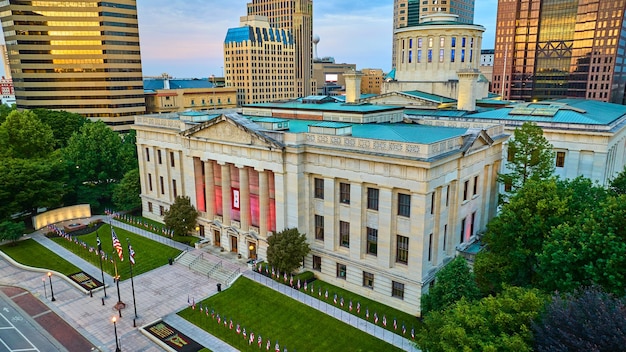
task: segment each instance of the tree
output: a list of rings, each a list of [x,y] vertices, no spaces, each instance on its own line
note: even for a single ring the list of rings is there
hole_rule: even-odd
[[[626,194],[626,166],[616,177],[611,180],[609,185],[609,189],[616,194]]]
[[[14,214],[25,212],[35,213],[38,207],[54,207],[60,204],[65,191],[61,169],[58,162],[52,157],[48,159],[34,159],[0,158],[0,220],[9,219]]]
[[[187,236],[191,230],[195,228],[197,218],[199,214],[195,208],[191,203],[190,198],[186,196],[177,196],[175,201],[165,213],[164,218],[165,225],[172,230],[174,236]]]
[[[127,172],[121,182],[115,186],[113,194],[113,201],[117,208],[121,210],[133,210],[141,207],[141,199],[140,195],[141,191],[139,169],[137,168]]]
[[[432,311],[440,311],[450,306],[462,298],[470,302],[480,298],[480,293],[473,274],[467,264],[465,258],[458,256],[437,273],[434,286],[430,289],[428,294],[423,295],[421,301],[421,311],[423,316]]]
[[[12,111],[0,127],[4,132],[0,133],[1,138],[0,142],[0,146],[7,157],[21,158],[25,159],[34,158],[38,158],[47,156],[53,151],[54,143],[54,139],[52,129],[47,125],[41,122],[37,116],[32,112],[28,111]]]
[[[25,225],[21,222],[4,221],[0,223],[0,240],[5,241],[9,241],[14,242],[23,236],[25,229]]]
[[[122,143],[120,136],[101,121],[83,124],[79,133],[73,134],[68,143],[67,147],[63,149],[63,157],[70,179],[69,185],[74,191],[77,202],[88,202],[97,207],[102,199],[108,199],[112,196],[113,186],[123,178],[124,174],[120,154]]]
[[[606,190],[586,179],[562,180],[553,178],[545,180],[529,179],[523,187],[509,199],[509,203],[504,205],[500,213],[487,226],[487,231],[483,239],[488,250],[480,252],[477,256],[474,268],[479,286],[484,293],[497,292],[502,283],[518,286],[526,286],[539,285],[542,280],[538,255],[542,252],[554,229],[566,223],[574,224],[581,219],[587,218],[590,208],[605,200],[607,196]]]
[[[530,179],[546,179],[552,176],[554,169],[554,156],[553,147],[543,135],[543,130],[538,126],[530,122],[525,122],[520,128],[516,128],[513,136],[508,143],[508,158],[506,166],[508,173],[499,174],[498,180],[511,188],[511,192],[514,193],[518,190]]]
[[[6,104],[0,104],[0,124],[4,123],[7,117],[11,112],[16,110],[16,105],[14,104],[10,106]]]
[[[274,234],[268,238],[268,243],[267,258],[270,265],[276,268],[281,272],[286,272],[291,273],[297,268],[302,265],[302,260],[310,251],[305,234],[300,234],[297,228],[290,228]]]
[[[43,123],[48,125],[52,129],[56,148],[62,148],[66,146],[70,138],[74,133],[78,133],[80,129],[88,120],[80,114],[63,111],[59,111],[37,108],[38,109],[31,110]]]
[[[138,160],[136,140],[136,130],[132,130],[122,136],[122,144],[120,150],[119,161],[123,170],[124,174],[134,169],[139,169]]]
[[[540,352],[544,351],[548,352],[585,351],[622,351],[626,345],[626,307],[624,299],[619,299],[595,287],[581,290],[564,296],[558,295],[553,296],[544,313],[533,326],[536,350]]]
[[[431,352],[466,351],[485,351],[489,352],[504,351],[532,351],[532,342],[531,323],[540,313],[547,299],[536,289],[527,289],[516,287],[507,287],[503,292],[496,296],[490,296],[474,302],[470,302],[464,298],[445,310],[432,312],[424,318],[424,327],[416,336],[417,344],[421,349]]]

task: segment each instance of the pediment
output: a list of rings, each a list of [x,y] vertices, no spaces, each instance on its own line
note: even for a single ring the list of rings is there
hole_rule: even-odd
[[[489,147],[493,144],[493,140],[484,130],[480,130],[480,131],[469,134],[465,136],[466,140],[463,147],[464,153],[466,155],[471,154],[474,152],[482,150]]]
[[[215,142],[222,142],[232,144],[240,144],[250,146],[275,147],[281,147],[276,142],[265,136],[260,132],[251,129],[238,123],[225,115],[223,115],[212,120],[203,123],[188,130],[183,132],[183,136]]]

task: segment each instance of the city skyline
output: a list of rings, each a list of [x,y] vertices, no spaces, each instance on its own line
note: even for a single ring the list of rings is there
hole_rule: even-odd
[[[214,76],[223,76],[223,44],[228,28],[238,26],[240,17],[246,15],[246,5],[250,0],[236,0],[219,3],[219,7],[211,6],[219,2],[215,0],[137,0],[140,29],[140,37],[142,52],[143,74],[147,76],[158,76],[165,72],[176,78],[197,78]],[[352,2],[342,1],[313,0],[313,33],[321,38],[317,51],[320,57],[330,56],[335,58],[337,63],[352,63],[357,65],[357,69],[368,68],[380,68],[387,73],[391,68],[392,25],[393,19],[393,0],[380,1],[370,0],[359,1],[360,7],[355,9]],[[492,49],[494,45],[497,0],[476,0],[474,23],[482,25],[486,28],[483,38],[483,49]],[[350,38],[352,45],[346,45],[343,38]],[[172,46],[167,46],[163,43],[176,43]]]

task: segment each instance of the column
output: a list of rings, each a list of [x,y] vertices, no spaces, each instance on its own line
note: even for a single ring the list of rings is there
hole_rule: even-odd
[[[241,166],[237,165],[239,172],[240,196],[239,195],[240,209],[240,226],[242,231],[248,231],[250,222],[250,208],[249,175],[248,170],[245,166]],[[247,248],[247,242],[246,245]]]
[[[393,203],[394,198],[391,188],[379,187],[379,210],[378,217],[379,221],[378,246],[378,260],[381,269],[390,268],[394,259],[393,246],[396,236],[396,230],[395,221],[396,217],[394,210],[398,211]]]
[[[200,158],[194,156],[193,160],[194,166],[194,178],[195,192],[196,196],[195,199],[196,207],[199,212],[206,212],[206,206],[205,208],[206,201],[204,195],[203,188],[202,169],[204,168],[204,164]],[[173,197],[173,193],[171,192],[171,197]]]
[[[437,266],[439,261],[439,243],[442,238],[440,235],[441,227],[441,213],[442,209],[441,205],[442,191],[442,186],[435,188],[435,194],[434,201],[435,201],[434,208],[434,223],[433,232],[432,255],[432,266]]]
[[[269,206],[269,191],[268,176],[267,171],[263,170],[258,170],[259,176],[259,230],[261,238],[267,238],[268,228]]]
[[[207,215],[207,219],[213,220],[215,216],[215,183],[213,161],[208,159],[204,164],[205,176],[206,210]]]
[[[223,225],[225,227],[231,227],[231,211],[232,203],[231,188],[230,165],[224,162],[218,162],[221,166],[222,192]]]

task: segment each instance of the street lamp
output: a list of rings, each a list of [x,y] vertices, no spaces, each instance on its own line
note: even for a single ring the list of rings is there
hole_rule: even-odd
[[[51,279],[52,273],[50,272],[47,273],[49,280],[51,292],[51,301],[56,301],[56,299],[55,299],[53,290],[52,281]]]
[[[116,326],[116,317],[113,317],[112,320],[114,328],[115,339],[116,345],[116,352],[121,352],[121,350],[119,346],[118,339],[117,331]]]

